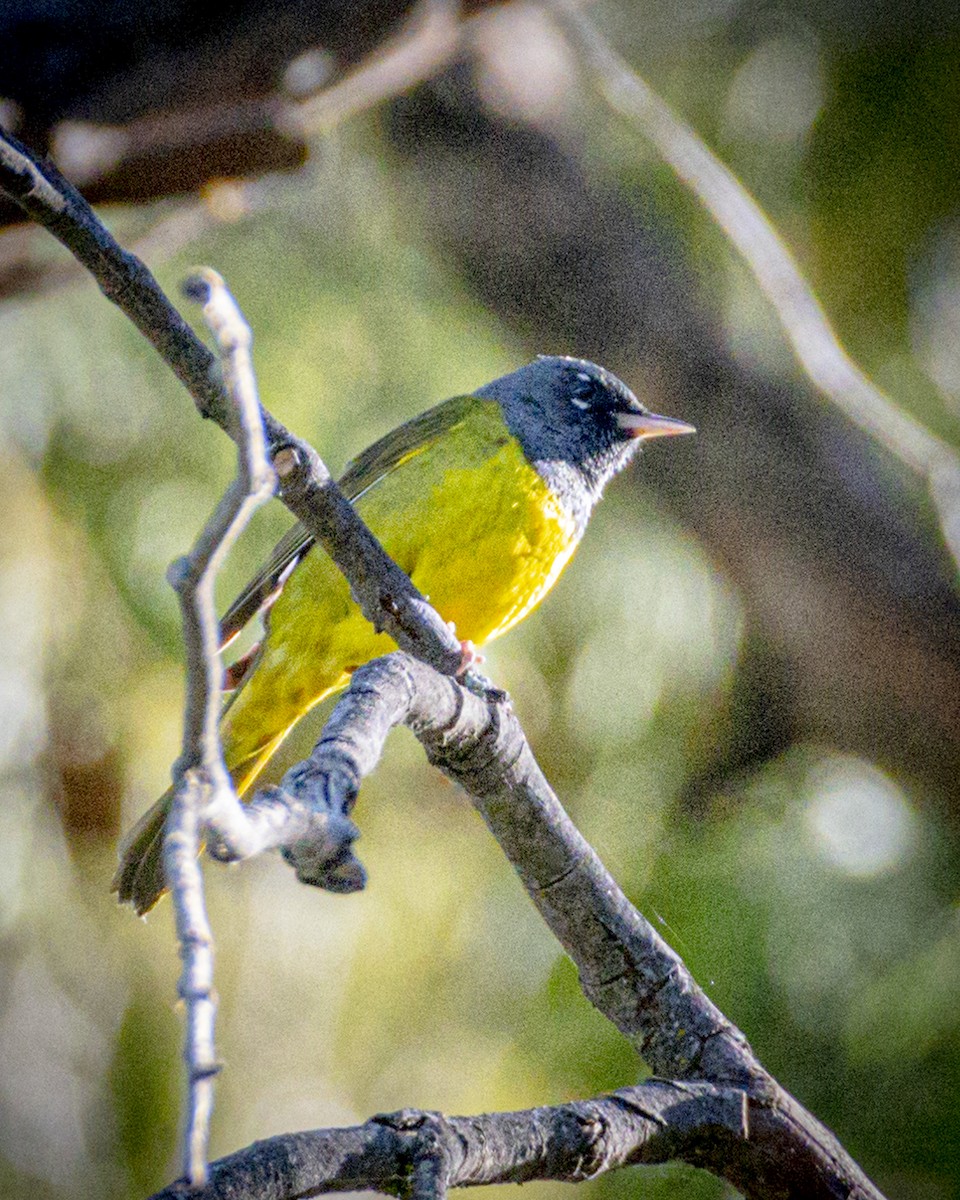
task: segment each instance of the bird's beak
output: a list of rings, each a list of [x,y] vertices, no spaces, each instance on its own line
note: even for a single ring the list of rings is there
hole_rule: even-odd
[[[695,427],[683,421],[651,413],[620,412],[616,414],[616,420],[619,426],[628,437],[642,439],[696,433]]]

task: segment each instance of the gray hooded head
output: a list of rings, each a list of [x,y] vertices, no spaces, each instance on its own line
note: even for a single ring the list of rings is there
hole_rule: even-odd
[[[573,516],[581,533],[607,482],[631,460],[646,437],[693,432],[692,426],[650,413],[621,380],[603,368],[586,360],[564,357],[541,356],[532,363],[479,389],[476,395],[499,401],[507,426],[519,442],[527,458]]]

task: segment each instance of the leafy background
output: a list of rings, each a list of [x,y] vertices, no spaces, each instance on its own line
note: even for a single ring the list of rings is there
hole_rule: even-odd
[[[777,624],[683,513],[715,503],[689,442],[655,445],[606,498],[574,563],[542,611],[488,654],[490,674],[510,690],[541,762],[569,810],[633,899],[681,953],[717,1005],[744,1029],[764,1064],[832,1129],[882,1187],[895,1197],[949,1198],[960,1184],[960,952],[956,776],[917,767],[912,728],[886,694],[865,698],[834,737],[835,696],[787,673],[810,715],[758,756],[723,766],[723,746],[762,735],[755,706],[741,704],[746,674],[776,669]],[[231,446],[200,420],[151,350],[85,280],[0,305],[0,639],[0,1190],[10,1197],[141,1196],[173,1177],[180,1091],[177,963],[169,905],[139,924],[107,895],[118,833],[163,789],[177,747],[182,678],[176,608],[163,573],[211,509],[231,470]],[[718,233],[629,131],[590,99],[543,19],[523,7],[498,17],[482,58],[407,100],[344,125],[320,140],[302,173],[261,182],[256,205],[227,189],[211,199],[197,232],[150,260],[170,293],[196,261],[222,271],[252,322],[263,401],[337,467],[381,432],[444,396],[468,390],[540,352],[596,352],[576,339],[582,295],[575,263],[564,293],[535,249],[523,267],[552,294],[498,305],[484,270],[504,249],[458,253],[442,194],[477,214],[503,181],[483,174],[477,129],[466,129],[446,156],[424,159],[430,113],[462,93],[510,133],[527,122],[652,228],[692,307],[737,368],[798,398],[776,449],[750,468],[777,477],[813,432],[850,471],[864,471],[843,430],[803,384],[761,297]],[[347,899],[299,889],[278,859],[206,872],[218,954],[220,1084],[212,1150],[219,1155],[276,1132],[340,1123],[410,1104],[457,1113],[524,1106],[591,1094],[635,1080],[642,1065],[578,994],[577,981],[465,799],[428,769],[411,738],[399,733],[358,805],[369,890]],[[850,351],[907,409],[960,444],[960,209],[956,184],[959,22],[934,8],[910,21],[891,9],[808,3],[787,8],[752,4],[609,5],[598,17],[616,41],[752,189],[796,252]],[[948,593],[956,582],[921,494],[880,458],[861,488],[880,513],[902,512]],[[731,1189],[687,1167],[621,1172],[583,1186],[594,1195],[721,1197]],[[249,531],[220,584],[226,602],[287,524],[275,505]],[[125,243],[176,221],[188,200],[103,212]],[[679,417],[693,417],[639,345],[630,382]],[[698,414],[702,438],[749,463],[756,448]],[[543,344],[540,303],[569,312],[569,338]],[[283,750],[275,775],[309,747],[323,712]],[[861,591],[830,596],[838,611],[868,603],[874,584],[865,572]],[[956,632],[945,624],[928,662],[953,661]],[[923,593],[908,560],[898,583],[923,616]],[[783,520],[801,529],[823,516],[799,502]],[[58,259],[38,234],[35,254]]]

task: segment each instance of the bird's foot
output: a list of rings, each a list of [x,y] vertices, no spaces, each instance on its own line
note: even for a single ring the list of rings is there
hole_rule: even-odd
[[[486,661],[484,656],[478,652],[476,648],[472,642],[468,640],[464,641],[460,641],[461,657],[460,664],[456,672],[457,679],[461,677],[473,666],[482,664]]]
[[[509,704],[509,694],[504,690],[497,687],[476,668],[486,661],[470,640],[460,640],[461,659],[455,677],[467,690],[476,695],[489,704]],[[455,625],[450,621],[449,626],[452,632],[456,633]]]

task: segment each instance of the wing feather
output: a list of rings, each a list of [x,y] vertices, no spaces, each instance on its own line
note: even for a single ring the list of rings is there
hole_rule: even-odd
[[[476,404],[484,402],[471,395],[444,401],[395,429],[370,446],[348,464],[338,484],[349,501],[354,501],[401,464],[424,450],[445,433],[461,424]],[[301,523],[296,523],[279,541],[266,564],[229,607],[220,624],[220,648],[224,649],[253,617],[277,594],[292,571],[314,544],[314,539]]]

